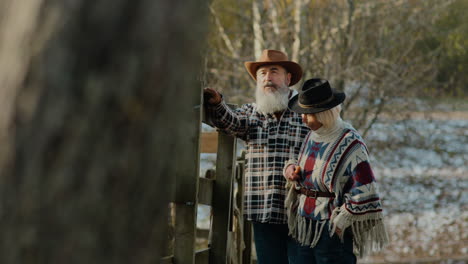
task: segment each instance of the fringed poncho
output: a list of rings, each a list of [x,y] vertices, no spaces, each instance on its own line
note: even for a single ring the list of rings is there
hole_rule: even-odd
[[[313,247],[317,244],[321,234],[325,229],[332,236],[337,227],[342,230],[341,240],[346,228],[351,228],[355,250],[362,256],[370,251],[379,250],[389,241],[383,220],[381,201],[376,189],[376,182],[370,166],[367,148],[361,137],[353,127],[339,119],[335,127],[328,129],[322,127],[308,134],[300,152],[298,161],[291,160],[286,163],[285,168],[292,163],[301,167],[301,181],[287,183],[288,194],[285,203],[288,216],[289,234],[302,244]],[[301,187],[316,190],[336,193],[334,198],[323,197],[313,198],[298,193],[294,190]],[[329,228],[325,228],[328,219],[330,223]],[[313,220],[307,222],[305,218]]]

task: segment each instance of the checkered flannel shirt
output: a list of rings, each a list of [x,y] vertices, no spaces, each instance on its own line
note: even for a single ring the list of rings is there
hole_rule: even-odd
[[[286,193],[285,185],[286,181],[283,175],[283,169],[285,162],[291,159],[297,160],[301,146],[309,130],[302,122],[300,114],[286,110],[278,122],[274,115],[265,115],[256,111],[256,104],[246,104],[234,111],[223,102],[218,105],[207,107],[206,111],[210,120],[217,128],[245,141],[247,146],[244,197],[245,214],[248,220],[266,223],[282,224],[287,223],[287,219],[284,204]]]

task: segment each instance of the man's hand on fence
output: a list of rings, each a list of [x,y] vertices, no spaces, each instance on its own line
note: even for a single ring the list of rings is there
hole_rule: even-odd
[[[216,105],[220,103],[221,103],[222,98],[220,93],[215,90],[211,88],[204,88],[203,95],[204,99],[204,103],[206,103],[212,105]]]

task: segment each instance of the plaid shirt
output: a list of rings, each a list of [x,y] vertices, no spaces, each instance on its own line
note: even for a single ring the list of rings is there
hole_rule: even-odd
[[[257,111],[255,104],[246,104],[236,110],[232,110],[223,102],[216,106],[207,108],[207,114],[216,127],[228,133],[245,141],[247,146],[244,201],[245,213],[248,220],[266,223],[285,224],[287,219],[284,203],[286,192],[285,185],[286,181],[283,175],[283,168],[287,160],[293,159],[297,160],[300,149],[305,137],[310,129],[302,123],[302,117],[298,114],[286,109],[279,121],[272,114],[265,115]]]

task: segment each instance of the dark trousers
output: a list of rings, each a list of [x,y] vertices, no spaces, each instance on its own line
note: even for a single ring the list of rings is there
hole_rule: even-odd
[[[335,233],[331,238],[327,227],[325,227],[317,244],[313,249],[308,246],[302,246],[298,243],[296,248],[297,250],[295,254],[295,264],[356,264],[357,260],[353,252],[353,247],[352,234],[350,229],[346,230],[343,243]]]
[[[297,243],[292,238],[288,236],[288,228],[287,224],[275,224],[252,222],[254,234],[254,238],[257,255],[257,264],[282,264],[295,263],[293,259],[297,249]]]

